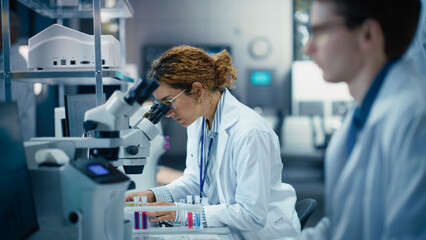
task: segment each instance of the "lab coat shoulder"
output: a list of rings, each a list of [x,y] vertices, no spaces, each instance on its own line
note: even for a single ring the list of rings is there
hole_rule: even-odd
[[[392,69],[382,97],[376,106],[377,110],[382,105],[387,108],[386,113],[382,115],[375,128],[379,134],[383,158],[381,158],[384,177],[383,192],[385,201],[384,208],[385,213],[382,239],[398,239],[426,238],[426,229],[417,226],[419,222],[425,222],[426,218],[423,214],[426,210],[426,194],[424,190],[426,179],[426,149],[423,145],[426,141],[426,77],[414,69],[413,61],[406,59]]]
[[[266,120],[253,110],[238,101],[234,96],[227,92],[225,100],[226,104],[224,105],[223,114],[223,129],[226,130],[229,135],[237,134],[239,136],[249,135],[248,134],[253,131],[264,132],[275,136],[276,135],[270,127]]]
[[[225,152],[227,156],[234,156],[227,159],[233,160],[228,162],[235,169],[243,168],[245,165],[250,164],[250,161],[258,161],[263,163],[265,167],[269,167],[273,164],[280,164],[281,162],[280,156],[276,156],[276,153],[279,153],[279,141],[277,136],[269,125],[269,123],[253,110],[241,103],[233,96],[228,92],[226,95],[221,127],[222,134],[226,133],[227,137],[227,142]],[[264,155],[264,159],[255,159],[255,153],[260,151]],[[249,155],[243,160],[241,156],[247,153]],[[270,161],[263,161],[267,158]]]
[[[381,139],[381,149],[385,155],[384,161],[393,161],[392,159],[398,160],[394,158],[403,153],[402,148],[407,145],[408,141],[416,134],[412,129],[420,126],[424,126],[424,120],[426,113],[426,76],[422,76],[414,67],[412,60],[408,59],[403,59],[392,68],[373,107],[371,115],[366,127],[371,132],[376,132],[376,138]],[[413,151],[418,150],[415,144],[411,146]]]

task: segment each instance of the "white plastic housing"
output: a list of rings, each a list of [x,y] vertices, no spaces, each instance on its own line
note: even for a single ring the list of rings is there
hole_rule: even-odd
[[[28,64],[28,68],[33,69],[45,70],[52,69],[87,68],[94,69],[95,65],[95,57],[94,36],[86,34],[58,24],[53,24],[39,33],[29,39]],[[121,68],[121,60],[120,43],[116,38],[110,35],[103,35],[101,38],[101,59],[103,68]]]

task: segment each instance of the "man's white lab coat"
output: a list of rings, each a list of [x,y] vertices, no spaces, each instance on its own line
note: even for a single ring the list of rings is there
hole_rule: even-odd
[[[346,155],[348,134],[353,111],[347,116],[340,131],[334,135],[326,152],[325,168],[326,190],[325,194],[326,204],[326,215],[314,229],[307,229],[302,232],[301,239],[360,239],[369,240],[392,239],[426,239],[426,83],[426,76],[419,74],[411,59],[402,59],[391,68],[386,77],[371,110],[370,114],[364,127],[359,134],[351,155],[348,160]]]

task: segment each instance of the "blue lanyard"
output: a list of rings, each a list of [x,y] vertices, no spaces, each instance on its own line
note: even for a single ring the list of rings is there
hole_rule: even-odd
[[[205,118],[203,118],[201,134],[201,140],[200,138],[201,145],[200,164],[200,198],[202,198],[202,194],[205,180],[206,179],[208,163],[209,163],[210,156],[212,145],[214,138],[210,138],[209,147],[207,155],[207,160],[204,169],[204,175],[203,172],[203,167],[204,139],[204,133],[205,127],[204,129],[205,122]]]

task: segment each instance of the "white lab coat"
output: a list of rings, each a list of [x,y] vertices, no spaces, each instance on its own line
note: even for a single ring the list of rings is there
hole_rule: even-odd
[[[364,127],[358,136],[350,158],[346,157],[347,139],[353,111],[347,116],[340,131],[334,135],[327,150],[325,164],[325,173],[326,187],[325,191],[326,209],[326,215],[314,229],[307,229],[302,232],[301,239],[343,239],[347,240],[414,239],[426,239],[426,86],[426,76],[419,74],[415,69],[413,62],[409,59],[403,59],[391,68],[384,82],[372,107],[370,114]]]
[[[417,66],[419,70],[419,71],[426,75],[426,67],[425,69],[426,61],[426,0],[422,0],[422,10],[421,14],[419,18],[419,22],[417,27],[417,31],[412,43],[408,51],[408,55],[414,59],[416,67]]]
[[[11,86],[12,101],[17,102],[18,111],[20,119],[21,128],[23,136],[23,140],[28,140],[31,138],[36,136],[36,101],[33,84],[31,83],[20,82],[16,80],[11,80],[12,82]],[[25,59],[19,52],[19,45],[15,44],[11,46],[10,51],[10,55],[11,71],[18,71],[27,70],[27,63]],[[5,99],[5,94],[4,81],[3,77],[0,77],[0,93],[1,99]],[[4,66],[3,57],[3,52],[0,56],[0,71],[4,72],[3,71]]]
[[[300,225],[295,208],[296,197],[294,189],[290,185],[281,183],[282,170],[283,166],[280,157],[280,150],[278,138],[265,120],[251,109],[245,106],[238,101],[226,90],[222,115],[222,120],[219,127],[216,157],[217,163],[215,178],[217,182],[220,204],[216,205],[205,206],[204,210],[208,227],[229,226],[233,235],[234,239],[282,239],[298,237],[300,230]],[[198,151],[202,117],[188,127],[187,131],[188,135],[186,168],[183,176],[166,186],[172,195],[174,199],[184,199],[186,195],[192,195],[199,194],[199,160]]]

